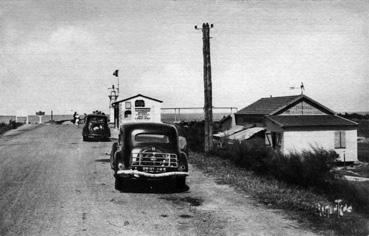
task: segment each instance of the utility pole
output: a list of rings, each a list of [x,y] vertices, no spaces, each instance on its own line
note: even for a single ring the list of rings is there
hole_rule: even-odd
[[[207,153],[213,150],[213,143],[212,139],[213,133],[213,123],[212,100],[212,91],[211,72],[210,49],[210,28],[213,28],[213,24],[203,23],[201,28],[203,37],[203,54],[204,68],[203,66],[204,74],[204,102],[205,124],[204,128],[205,132],[205,141],[204,145],[205,153]],[[199,29],[196,25],[194,29]]]

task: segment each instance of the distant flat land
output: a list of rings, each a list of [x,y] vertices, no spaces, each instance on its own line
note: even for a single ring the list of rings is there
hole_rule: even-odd
[[[53,119],[56,121],[69,119],[69,120],[73,119],[73,115],[71,114],[69,115],[53,115]],[[0,123],[9,123],[10,120],[15,120],[15,116],[4,115],[0,115]],[[33,124],[39,122],[39,117],[35,115],[29,115],[29,122]],[[42,117],[42,122],[46,122],[51,120],[51,115],[46,115]],[[24,117],[19,117],[18,120],[20,122],[26,122],[26,118]]]
[[[180,114],[168,113],[162,113],[162,121],[164,122],[171,123],[175,121],[183,121],[187,122],[194,121],[199,121],[204,120],[204,114],[202,113],[184,113]],[[63,115],[53,115],[53,119],[56,121],[65,120],[69,119],[70,120],[74,119],[72,114],[65,114]],[[15,120],[15,116],[4,115],[0,115],[0,123],[9,123],[10,120]],[[224,117],[225,116],[229,115],[229,113],[213,113],[213,119],[214,121],[218,121]],[[39,121],[39,117],[35,115],[30,115],[29,118],[29,122],[33,124],[34,123],[38,123]],[[42,122],[46,122],[51,120],[51,116],[50,115],[46,115],[42,117]],[[19,122],[25,122],[27,118],[23,117],[19,117]]]

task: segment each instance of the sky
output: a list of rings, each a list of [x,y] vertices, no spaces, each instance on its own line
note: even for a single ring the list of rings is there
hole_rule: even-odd
[[[270,0],[239,1],[195,0],[172,1],[156,0],[149,1],[99,0],[1,0],[0,8],[0,115],[13,115],[21,111],[30,114],[40,110],[57,114],[66,114],[74,112],[88,113],[94,110],[109,111],[108,88],[118,80],[111,74],[119,68],[120,88],[120,100],[140,93],[163,101],[163,107],[202,107],[204,103],[203,78],[202,33],[193,26],[207,22],[215,24],[210,33],[213,95],[213,106],[233,106],[241,109],[262,97],[295,95],[300,93],[299,88],[291,91],[290,87],[299,86],[303,81],[306,95],[337,112],[369,111],[369,1],[329,0],[274,1]]]

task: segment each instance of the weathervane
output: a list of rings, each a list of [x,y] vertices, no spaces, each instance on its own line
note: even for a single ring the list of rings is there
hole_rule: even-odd
[[[118,97],[119,97],[119,74],[118,76],[119,71],[118,69],[113,72],[113,77],[114,75],[117,79],[117,87],[114,86],[114,83],[111,88],[108,88],[109,91],[110,89],[110,95],[108,95],[110,101],[109,104],[109,113],[110,113],[109,117],[109,121],[110,123],[114,123],[116,118],[115,115],[114,101],[115,102],[116,102]]]
[[[117,79],[117,86],[116,90],[117,92],[117,96],[119,96],[119,71],[120,70],[116,69],[113,74],[113,77],[114,75]],[[114,86],[113,84],[113,88],[114,90]]]
[[[303,94],[305,89],[304,86],[303,82],[302,81],[300,87],[296,87],[294,86],[290,87],[291,90],[298,89],[300,88],[301,92],[301,94]]]

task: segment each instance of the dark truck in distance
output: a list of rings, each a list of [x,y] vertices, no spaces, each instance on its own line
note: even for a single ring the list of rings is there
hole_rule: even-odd
[[[114,170],[115,184],[116,189],[123,189],[128,181],[135,178],[146,179],[163,179],[174,180],[177,188],[181,188],[185,187],[186,176],[188,176],[188,169],[187,156],[186,152],[182,151],[183,144],[180,144],[177,129],[172,125],[161,123],[155,123],[142,122],[138,123],[128,123],[121,126],[119,134],[118,142],[113,144],[110,159],[111,168]]]
[[[110,134],[110,129],[108,126],[108,119],[106,115],[98,114],[90,114],[85,117],[85,123],[82,132],[83,139],[84,141],[97,140],[102,140],[106,141],[109,140],[111,133]]]

